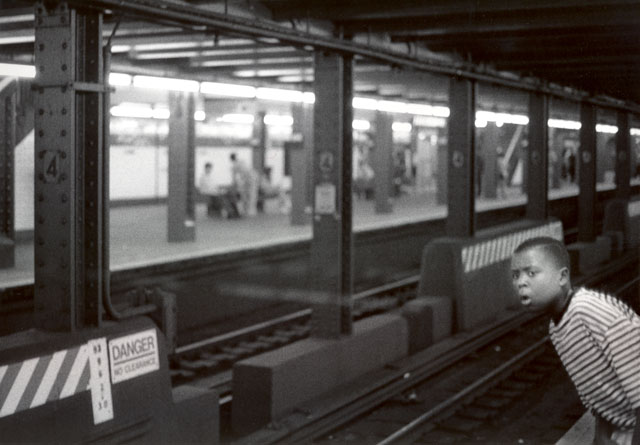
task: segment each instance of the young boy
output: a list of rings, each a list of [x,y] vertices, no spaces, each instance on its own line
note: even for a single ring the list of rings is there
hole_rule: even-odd
[[[626,304],[607,294],[583,288],[573,289],[571,283],[568,253],[563,243],[550,237],[539,237],[527,240],[518,246],[514,252],[511,265],[513,283],[524,307],[546,311],[551,317],[549,328],[551,340],[584,405],[593,413],[596,419],[595,444],[640,444],[640,317]]]

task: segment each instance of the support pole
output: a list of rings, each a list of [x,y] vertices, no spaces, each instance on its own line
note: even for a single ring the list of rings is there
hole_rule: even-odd
[[[531,93],[529,99],[529,137],[528,142],[526,186],[527,199],[526,214],[527,218],[545,220],[548,215],[548,153],[549,149],[548,124],[549,101],[548,96],[538,93]]]
[[[393,134],[392,130],[393,118],[390,114],[382,112],[376,112],[376,126],[375,141],[373,157],[373,162],[375,193],[375,211],[380,214],[391,213],[393,209],[391,198],[391,191],[393,184]]]
[[[578,210],[578,241],[583,242],[590,242],[595,240],[596,236],[595,211],[596,199],[596,147],[597,137],[595,128],[596,122],[596,107],[590,103],[582,102],[580,109],[581,123],[579,157],[579,185]]]
[[[35,52],[36,70],[34,103],[35,113],[35,225],[34,232],[35,282],[34,297],[36,326],[42,329],[61,331],[70,331],[91,326],[100,326],[102,318],[103,260],[103,246],[109,242],[103,236],[103,188],[108,186],[108,180],[103,174],[103,104],[105,89],[102,64],[102,14],[70,9],[66,3],[39,2],[35,6]]]
[[[315,56],[315,92],[313,165],[314,193],[314,207],[313,238],[311,244],[311,283],[313,306],[311,323],[312,335],[320,337],[337,337],[352,332],[351,300],[353,281],[353,258],[351,191],[352,175],[352,111],[351,104],[353,91],[352,68],[352,59],[340,55],[317,52]]]
[[[169,151],[168,216],[168,242],[195,241],[195,204],[194,200],[195,194],[194,174],[195,154],[195,123],[194,118],[195,106],[193,94],[171,92],[169,96],[170,113],[168,144]]]
[[[15,79],[5,78],[0,84],[0,269],[15,267],[15,246],[14,203],[15,199],[14,180],[15,167],[14,162],[14,154],[16,145],[17,83]]]
[[[616,135],[616,169],[615,173],[616,183],[616,197],[623,199],[628,200],[631,194],[630,177],[631,177],[630,162],[631,143],[630,132],[630,113],[623,111],[617,111],[617,123],[618,131]]]
[[[452,78],[450,82],[450,92],[449,99],[450,115],[448,121],[448,191],[447,195],[448,205],[448,213],[446,223],[446,231],[448,236],[464,237],[471,237],[475,234],[474,191],[474,148],[475,134],[475,99],[474,82],[467,79],[457,78]]]

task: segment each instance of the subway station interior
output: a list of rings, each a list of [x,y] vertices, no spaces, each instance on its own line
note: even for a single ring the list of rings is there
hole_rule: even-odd
[[[0,9],[0,443],[423,444],[591,444],[595,425],[549,342],[549,317],[523,307],[513,287],[510,256],[524,240],[545,235],[563,242],[569,252],[572,283],[610,293],[640,313],[640,0],[438,0],[385,2],[377,0],[3,0]]]

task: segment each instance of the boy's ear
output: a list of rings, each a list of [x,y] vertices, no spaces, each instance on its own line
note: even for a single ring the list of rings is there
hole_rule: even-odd
[[[569,283],[570,279],[570,273],[568,267],[564,267],[560,269],[560,285],[564,286],[565,285]]]

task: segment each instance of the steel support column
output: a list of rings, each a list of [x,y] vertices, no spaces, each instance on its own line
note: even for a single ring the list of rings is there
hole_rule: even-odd
[[[579,180],[578,214],[578,241],[585,242],[595,241],[596,235],[595,213],[596,199],[596,151],[597,137],[595,128],[596,122],[596,107],[589,103],[582,102],[580,108],[581,127],[580,134],[579,161],[579,168],[578,172]]]
[[[99,326],[102,318],[102,297],[103,281],[108,278],[103,275],[103,247],[109,241],[103,238],[103,189],[109,181],[103,174],[103,102],[105,90],[102,61],[102,15],[69,9],[66,3],[52,4],[45,2],[35,4],[35,51],[36,71],[34,104],[35,112],[35,224],[34,233],[35,281],[34,298],[36,327],[52,330],[73,330],[90,326]]]
[[[529,126],[528,149],[526,171],[526,191],[527,195],[526,216],[531,219],[546,219],[548,215],[548,156],[549,146],[548,123],[549,103],[548,96],[540,93],[531,93],[529,99]]]
[[[195,154],[195,123],[194,118],[195,106],[193,94],[171,92],[169,95],[170,113],[168,143],[169,152],[168,211],[168,242],[174,242],[195,241],[195,205],[194,201],[195,193],[194,174]]]
[[[313,110],[308,104],[292,104],[293,124],[293,140],[285,144],[285,148],[289,171],[285,173],[291,176],[291,213],[291,225],[305,225],[310,223],[312,203],[310,190],[312,185],[312,174],[311,162],[313,146]]]
[[[253,126],[252,145],[252,166],[254,170],[260,174],[262,174],[265,166],[265,158],[267,139],[267,127],[264,120],[266,114],[263,110],[256,113]]]
[[[631,192],[630,180],[631,174],[630,166],[631,152],[630,123],[630,114],[625,111],[617,111],[617,123],[618,131],[616,135],[616,169],[615,173],[616,183],[616,197],[623,199],[629,199]]]
[[[450,114],[448,121],[448,162],[447,189],[448,213],[446,223],[446,230],[448,236],[467,237],[473,236],[475,232],[474,193],[474,179],[475,103],[475,93],[474,82],[464,78],[452,78],[450,82],[449,104]]]
[[[0,269],[15,267],[15,241],[14,208],[15,193],[14,186],[14,154],[16,143],[17,99],[17,83],[14,79],[6,78],[0,84]]]
[[[375,143],[374,145],[373,160],[375,200],[375,209],[376,213],[391,213],[393,209],[391,198],[391,191],[393,184],[393,132],[392,130],[393,118],[389,113],[377,112],[376,117]]]
[[[317,52],[315,56],[315,93],[313,161],[314,201],[313,238],[311,244],[311,284],[313,307],[311,323],[312,335],[323,337],[335,337],[352,332],[351,300],[353,281],[352,201],[351,185],[352,181],[352,96],[353,92],[352,59],[340,55]]]
[[[497,150],[500,143],[500,138],[502,130],[492,122],[488,122],[484,130],[481,147],[481,153],[479,153],[483,160],[482,178],[480,180],[482,184],[482,196],[489,199],[496,199],[498,196],[498,177],[499,171]],[[479,156],[474,156],[474,161],[478,162]],[[481,169],[474,169],[474,174],[477,174]],[[473,184],[477,184],[480,181],[477,181]],[[476,147],[479,152],[480,147]]]

